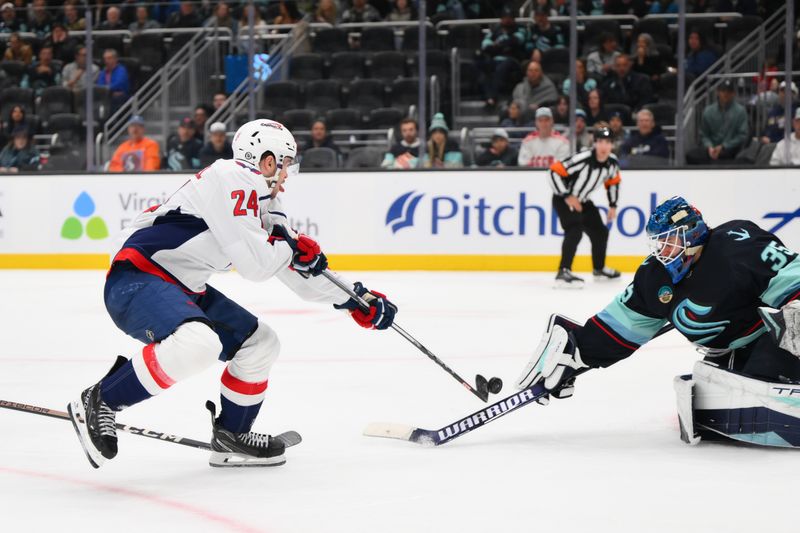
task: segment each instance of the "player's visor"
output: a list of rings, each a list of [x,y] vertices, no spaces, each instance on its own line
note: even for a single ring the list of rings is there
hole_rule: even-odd
[[[684,256],[686,251],[685,226],[678,226],[661,233],[648,236],[648,243],[652,256],[656,258],[661,264],[667,265]]]
[[[279,169],[283,169],[286,168],[288,172],[288,168],[293,165],[296,164],[293,157],[289,156],[285,156],[281,162],[277,165]]]
[[[293,162],[285,166],[288,178],[295,177],[300,174],[300,167],[299,163]],[[290,157],[286,159],[291,159]]]

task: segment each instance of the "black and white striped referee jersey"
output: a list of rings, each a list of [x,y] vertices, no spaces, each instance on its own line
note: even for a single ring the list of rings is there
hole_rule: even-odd
[[[605,162],[598,162],[595,155],[595,149],[578,152],[564,161],[558,161],[551,165],[549,172],[551,186],[556,196],[565,197],[571,195],[576,196],[582,203],[587,201],[594,190],[603,184],[606,189],[610,207],[616,207],[618,198],[619,186],[621,179],[619,162],[614,154],[610,154]]]

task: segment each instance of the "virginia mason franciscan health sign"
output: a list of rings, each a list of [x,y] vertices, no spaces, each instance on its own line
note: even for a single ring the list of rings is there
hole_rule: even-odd
[[[552,196],[544,171],[475,171],[423,171],[303,173],[286,183],[284,206],[295,228],[317,239],[336,269],[426,269],[555,270],[563,236],[552,206]],[[117,235],[139,213],[164,201],[191,176],[180,174],[119,175],[15,176],[0,178],[3,237],[0,241],[0,268],[105,268]],[[697,206],[711,226],[735,218],[747,218],[776,233],[789,248],[800,249],[800,177],[795,169],[765,169],[756,170],[695,170],[623,171],[617,218],[610,226],[609,265],[632,272],[647,253],[643,227],[655,205],[674,195],[682,195]],[[589,268],[587,238],[581,244],[576,268]],[[605,212],[605,192],[597,190],[594,200]]]

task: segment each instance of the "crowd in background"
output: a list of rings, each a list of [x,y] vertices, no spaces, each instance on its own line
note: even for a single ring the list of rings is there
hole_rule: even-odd
[[[570,114],[574,114],[577,149],[591,147],[590,128],[607,125],[615,134],[615,151],[624,166],[665,161],[671,156],[670,144],[649,105],[658,102],[664,80],[683,68],[690,80],[701,74],[720,58],[722,51],[698,28],[689,27],[685,62],[677,66],[672,51],[663,47],[648,33],[639,33],[625,49],[617,35],[603,32],[576,62],[577,109],[570,111],[568,97],[572,81],[545,71],[543,59],[549,50],[569,47],[569,38],[562,26],[550,22],[551,17],[568,15],[568,0],[535,0],[532,10],[533,24],[517,24],[519,2],[437,0],[428,2],[427,14],[432,23],[450,19],[499,18],[499,24],[486,34],[476,56],[482,94],[487,107],[498,114],[497,128],[487,143],[467,159],[442,114],[435,114],[426,126],[426,147],[419,146],[417,121],[409,117],[396,126],[396,143],[383,155],[383,168],[414,168],[421,156],[424,167],[459,168],[469,161],[478,166],[548,166],[553,159],[564,157]],[[84,44],[69,32],[85,30],[85,6],[76,0],[60,2],[14,0],[0,5],[0,34],[7,34],[1,59],[26,65],[18,84],[40,96],[47,87],[61,86],[73,91],[84,89],[88,75],[96,86],[108,88],[111,113],[128,100],[137,86],[114,48],[104,49],[96,64],[88,57]],[[219,94],[212,103],[199,105],[193,116],[182,119],[163,146],[147,142],[145,121],[137,115],[128,125],[129,138],[108,163],[110,170],[200,169],[213,155],[225,153],[226,124],[214,124],[206,134],[205,121],[226,95]],[[227,26],[236,34],[247,27],[250,14],[244,2],[170,2],[140,4],[131,0],[96,3],[93,9],[94,29],[139,31],[158,28],[186,28],[214,25]],[[293,24],[308,15],[312,21],[334,24],[350,22],[409,21],[417,19],[417,2],[406,0],[325,0],[301,2],[258,0],[253,15],[257,29],[270,24]],[[749,119],[733,83],[724,83],[717,92],[717,100],[703,111],[698,145],[687,147],[688,164],[712,164],[739,156],[752,146]],[[16,105],[0,117],[0,172],[38,168],[42,160],[32,142],[32,134],[40,133],[37,121],[26,118],[30,111]],[[759,99],[768,109],[767,128],[756,133],[755,145],[790,143],[792,158],[784,162],[784,151],[776,148],[772,164],[800,164],[797,134],[784,140],[784,125],[787,117],[796,131],[797,87],[792,83],[792,116],[786,117],[783,102],[786,87],[775,78],[767,79]],[[670,0],[579,0],[579,14],[620,14],[677,13],[677,2]],[[687,2],[687,12],[728,12],[764,16],[781,2],[746,0],[696,0]],[[341,164],[346,158],[346,153],[334,142],[324,120],[316,120],[300,149],[323,148],[332,150]],[[36,47],[19,34],[35,34]],[[10,85],[0,70],[0,88]]]

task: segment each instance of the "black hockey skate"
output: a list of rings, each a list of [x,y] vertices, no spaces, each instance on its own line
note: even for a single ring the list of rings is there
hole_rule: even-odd
[[[555,287],[558,288],[579,289],[584,287],[584,280],[581,278],[574,275],[569,268],[561,268],[558,273],[555,279],[556,281]]]
[[[83,391],[78,399],[71,402],[67,408],[69,416],[83,448],[89,461],[94,468],[99,468],[107,460],[113,459],[118,453],[115,417],[116,413],[102,400],[99,382]],[[117,360],[107,375],[112,373],[127,361],[124,357],[118,356]]]
[[[216,405],[209,400],[205,405],[211,414],[212,422],[212,438],[211,443],[212,453],[208,463],[213,467],[227,467],[276,466],[283,465],[286,461],[284,454],[286,444],[282,439],[268,435],[253,432],[243,433],[233,433],[221,427],[216,418]]]
[[[619,271],[608,267],[604,267],[598,271],[597,269],[593,270],[593,275],[595,280],[599,281],[606,280],[618,279],[621,275]]]

